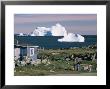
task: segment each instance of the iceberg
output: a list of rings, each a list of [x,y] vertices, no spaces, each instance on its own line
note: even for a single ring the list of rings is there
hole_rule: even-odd
[[[62,36],[64,37],[57,40],[60,42],[84,42],[85,40],[85,38],[79,34],[69,33],[67,31],[64,26],[60,25],[62,24],[57,23],[57,24],[49,28],[45,27],[38,27],[29,35],[32,36]],[[20,36],[23,36],[23,33],[20,33]]]
[[[63,38],[57,40],[60,42],[84,42],[85,41],[84,37],[78,34],[68,33],[68,35],[63,37]]]
[[[42,27],[38,27],[32,32],[33,33],[29,35],[32,36],[44,36],[48,35],[51,31],[50,28]]]
[[[66,31],[65,27],[64,27],[58,23],[54,26],[53,25],[51,29],[53,30],[51,30],[52,36],[66,36],[67,35],[67,31]]]
[[[24,36],[24,34],[23,33],[19,33],[18,37],[19,36]]]
[[[67,31],[66,31],[65,27],[64,27],[58,23],[56,25],[49,28],[45,27],[38,27],[29,35],[32,36],[63,36],[67,35]]]

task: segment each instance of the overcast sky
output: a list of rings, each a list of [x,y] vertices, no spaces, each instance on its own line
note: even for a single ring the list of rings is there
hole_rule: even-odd
[[[35,28],[40,27],[47,27],[49,28],[57,23],[62,24],[60,25],[64,26],[67,31],[67,32],[71,32],[76,34],[87,35],[96,35],[97,33],[97,15],[95,14],[15,14],[14,17],[14,32],[17,33],[32,33],[30,32],[34,31]]]

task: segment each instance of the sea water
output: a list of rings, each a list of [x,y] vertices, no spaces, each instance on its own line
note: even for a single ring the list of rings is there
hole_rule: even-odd
[[[27,45],[38,46],[42,48],[47,48],[45,49],[54,48],[52,49],[57,48],[66,48],[81,47],[86,47],[90,45],[96,45],[97,43],[97,36],[95,35],[84,35],[85,39],[85,42],[58,42],[58,39],[62,38],[62,36],[15,36],[17,35],[14,36],[15,42],[14,42],[15,44],[17,39],[18,40],[18,44],[23,45]]]

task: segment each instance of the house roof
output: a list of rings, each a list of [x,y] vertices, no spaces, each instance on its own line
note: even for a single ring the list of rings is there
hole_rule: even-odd
[[[14,41],[14,45],[16,45],[22,47],[28,47],[26,46],[31,47],[39,47],[39,46],[30,42],[24,41],[20,41],[20,40],[15,38]]]
[[[14,44],[14,48],[18,48],[23,47],[24,48],[29,47],[32,48],[30,47],[34,48],[32,47],[36,48],[40,46],[36,46],[24,45]]]

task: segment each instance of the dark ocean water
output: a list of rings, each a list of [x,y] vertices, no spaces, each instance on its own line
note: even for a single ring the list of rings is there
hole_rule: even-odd
[[[88,47],[86,46],[97,44],[97,36],[95,35],[84,35],[85,39],[85,42],[60,42],[56,41],[60,38],[63,38],[60,36],[14,36],[15,42],[16,44],[16,40],[18,40],[18,44],[24,45],[28,45],[26,44],[31,45],[38,46],[42,48],[44,47],[45,48],[63,48],[78,47]]]

